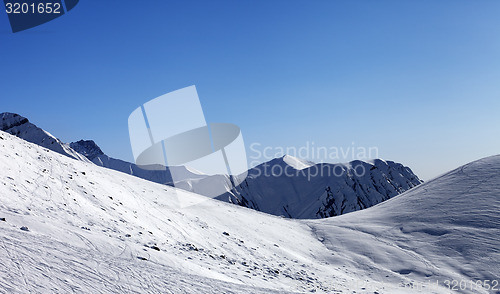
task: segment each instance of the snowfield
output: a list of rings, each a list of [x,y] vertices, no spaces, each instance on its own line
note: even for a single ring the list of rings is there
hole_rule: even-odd
[[[470,293],[481,293],[481,289],[475,287],[471,290],[470,281],[497,281],[489,284],[498,285],[489,292],[500,293],[500,208],[500,154],[470,163],[405,193],[364,211],[355,212],[334,218],[308,222],[330,251],[338,253],[327,261],[336,264],[342,263],[349,267],[355,267],[368,274],[367,279],[378,279],[384,276],[386,281],[394,279],[390,273],[397,273],[416,281],[430,280],[439,281],[444,284],[448,281],[468,282],[467,287]],[[400,278],[396,276],[395,284]]]
[[[291,292],[346,293],[457,293],[446,288],[445,280],[500,280],[499,216],[500,206],[500,156],[491,157],[467,165],[371,208],[337,217],[315,220],[297,220],[281,218],[147,181],[83,161],[75,160],[0,131],[0,292],[5,293],[243,293],[287,293]],[[478,288],[458,290],[463,293],[491,293],[497,291]],[[420,285],[437,280],[439,285],[416,289]],[[199,203],[186,207],[186,202]]]

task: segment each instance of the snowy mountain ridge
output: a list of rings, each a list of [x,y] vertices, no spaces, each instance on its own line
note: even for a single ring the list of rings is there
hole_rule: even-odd
[[[331,217],[367,208],[404,192],[423,182],[407,167],[395,162],[382,160],[362,161],[357,160],[343,164],[318,164],[288,155],[264,163],[249,170],[247,179],[237,187],[233,187],[230,178],[226,175],[207,176],[194,172],[183,166],[162,167],[158,170],[145,170],[132,163],[107,156],[93,140],[82,140],[68,144],[64,143],[17,114],[5,113],[0,115],[2,119],[2,130],[61,154],[80,160],[92,162],[97,165],[118,171],[161,184],[173,185],[171,171],[175,170],[176,175],[182,175],[182,180],[175,183],[176,187],[227,202],[275,215],[291,218],[310,219]],[[227,192],[219,196],[220,190],[213,187],[222,187]]]
[[[172,183],[170,175],[169,169],[174,168],[180,174],[184,174],[186,179],[195,179],[201,176],[190,172],[184,167],[170,167],[163,170],[145,170],[138,167],[137,165],[107,156],[93,140],[81,140],[67,144],[58,139],[54,136],[32,123],[26,118],[20,115],[6,112],[0,114],[1,130],[15,136],[53,151],[81,161],[92,162],[97,165],[115,170],[132,175],[161,184]]]
[[[33,124],[26,118],[17,114],[5,112],[6,113],[0,113],[0,130],[16,136],[30,142],[75,159],[83,161],[88,161],[85,156],[83,156],[48,132],[40,128]]]
[[[395,162],[382,160],[364,161],[357,160],[344,164],[330,164],[326,163],[314,164],[287,155],[270,161],[249,170],[248,176],[238,187],[216,198],[233,203],[275,215],[303,219],[323,218],[340,215],[370,207],[406,191],[422,183],[420,179],[407,167]]]

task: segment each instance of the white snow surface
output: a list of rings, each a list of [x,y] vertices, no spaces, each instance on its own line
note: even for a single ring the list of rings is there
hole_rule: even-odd
[[[328,263],[345,265],[367,274],[367,279],[376,279],[381,276],[386,282],[399,277],[392,274],[397,273],[415,281],[432,280],[443,283],[447,280],[462,282],[494,280],[498,283],[500,276],[500,155],[496,155],[467,164],[369,209],[319,221],[307,221],[328,249],[337,254],[328,259]],[[484,289],[467,287],[457,292],[470,293],[488,293]],[[500,293],[500,286],[496,286],[490,293]]]
[[[406,286],[439,279],[440,287],[423,289],[421,293],[457,293],[444,287],[445,279],[499,279],[500,156],[491,157],[467,165],[371,208],[341,216],[317,220],[294,220],[281,218],[147,181],[86,162],[74,160],[0,131],[0,293],[47,293],[51,292],[104,293],[285,293],[289,292],[352,293],[412,293]],[[201,201],[199,205],[181,208],[178,197]],[[482,289],[457,291],[465,293],[489,293]]]

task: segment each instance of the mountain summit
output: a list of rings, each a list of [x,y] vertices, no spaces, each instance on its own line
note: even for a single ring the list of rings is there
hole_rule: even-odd
[[[104,153],[96,143],[92,140],[78,140],[80,141],[70,143],[69,145],[72,149],[88,158],[90,161],[94,160],[97,156],[102,155],[104,155]]]

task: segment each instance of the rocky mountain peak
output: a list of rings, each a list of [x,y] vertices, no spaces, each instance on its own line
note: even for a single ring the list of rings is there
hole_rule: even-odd
[[[24,117],[14,113],[5,112],[0,114],[0,124],[1,128],[0,129],[3,131],[7,131],[10,129],[29,123],[28,119]]]
[[[69,144],[72,149],[88,158],[88,159],[92,161],[93,160],[98,156],[100,155],[104,155],[104,153],[96,143],[92,140],[80,140],[76,142],[73,142]]]

